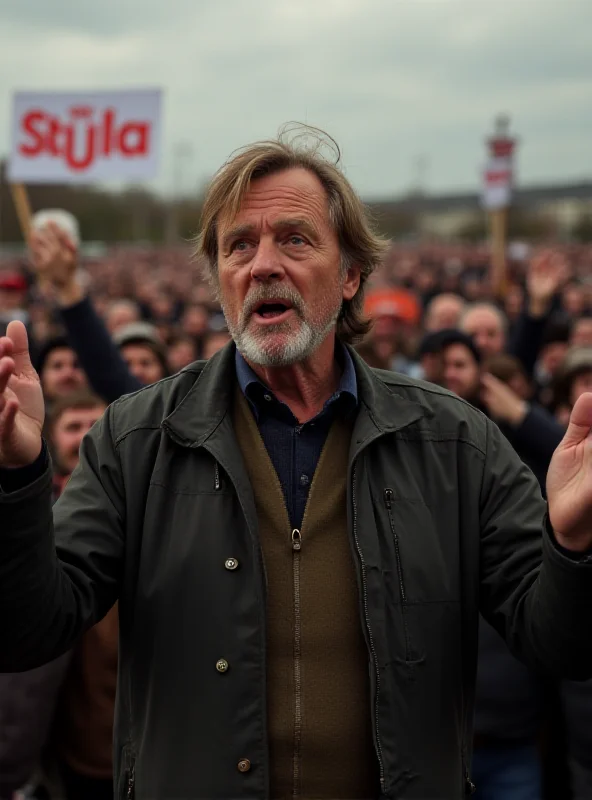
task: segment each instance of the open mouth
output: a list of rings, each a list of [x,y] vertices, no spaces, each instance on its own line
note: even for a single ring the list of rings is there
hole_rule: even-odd
[[[280,300],[263,301],[257,305],[252,314],[262,320],[277,321],[293,308],[288,301]]]

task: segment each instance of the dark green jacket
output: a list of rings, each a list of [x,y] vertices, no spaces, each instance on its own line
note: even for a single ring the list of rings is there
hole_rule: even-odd
[[[119,599],[121,643],[115,738],[116,796],[145,800],[267,797],[265,576],[259,545],[253,495],[232,428],[230,406],[234,384],[234,352],[232,344],[210,360],[114,403],[84,441],[80,465],[52,514],[50,472],[27,488],[0,497],[0,670],[27,670],[64,652]],[[357,569],[361,620],[367,640],[375,740],[385,798],[461,798],[467,789],[479,609],[528,665],[579,680],[592,674],[592,564],[562,555],[544,524],[545,506],[535,479],[488,418],[446,391],[395,374],[368,369],[354,353],[361,403],[352,438],[348,474],[349,533]],[[229,668],[219,672],[221,658]]]

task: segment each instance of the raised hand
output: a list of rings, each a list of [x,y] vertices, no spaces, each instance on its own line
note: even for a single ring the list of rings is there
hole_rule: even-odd
[[[527,275],[527,288],[530,305],[530,313],[534,316],[542,316],[549,311],[551,302],[554,296],[568,279],[570,275],[570,267],[564,256],[556,251],[550,250],[543,250],[535,255],[529,264]]]
[[[585,393],[579,397],[571,413],[569,425],[565,436],[553,456],[547,475],[547,492],[550,521],[559,544],[575,551],[584,551],[592,548],[592,393]]]
[[[42,444],[42,430],[45,414],[43,395],[39,378],[31,363],[26,328],[21,322],[13,321],[8,325],[6,337],[0,337],[0,468],[13,468],[25,466],[34,462],[41,452]]]
[[[50,223],[41,230],[34,231],[30,236],[29,245],[31,260],[38,278],[42,285],[48,286],[57,292],[60,301],[64,304],[76,302],[80,297],[81,291],[76,279],[78,254],[76,246],[67,234],[56,223]]]

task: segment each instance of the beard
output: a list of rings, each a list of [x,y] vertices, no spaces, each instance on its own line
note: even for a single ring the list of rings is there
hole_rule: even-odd
[[[335,294],[325,298],[315,320],[311,320],[305,304],[300,294],[290,287],[273,284],[263,284],[249,291],[237,322],[232,321],[225,302],[220,298],[230,333],[239,351],[246,360],[263,367],[280,367],[289,366],[307,359],[320,346],[337,322],[342,306],[341,286],[336,286]],[[297,318],[297,330],[294,326],[294,321],[290,319],[255,330],[250,329],[252,314],[259,303],[269,300],[284,300],[288,302]]]

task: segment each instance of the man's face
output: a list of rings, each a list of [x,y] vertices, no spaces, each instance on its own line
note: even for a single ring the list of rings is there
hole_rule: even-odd
[[[99,405],[94,407],[84,408],[72,408],[64,411],[53,425],[51,438],[53,453],[59,467],[64,474],[70,474],[78,464],[80,445],[84,436],[105,411],[105,405]]]
[[[164,371],[161,362],[150,347],[139,343],[135,344],[130,343],[121,347],[121,353],[131,373],[144,385],[149,385],[158,381],[164,377]]]
[[[87,386],[86,376],[79,366],[75,353],[72,349],[65,347],[53,349],[47,356],[41,375],[41,380],[44,396],[49,400],[68,395]]]
[[[238,348],[247,359],[262,366],[285,366],[307,359],[333,332],[343,299],[352,299],[359,285],[359,269],[354,266],[343,274],[338,238],[329,218],[328,202],[323,186],[315,175],[299,167],[253,181],[235,218],[221,217],[218,227],[218,275],[220,299],[230,332]]]
[[[480,368],[470,350],[463,344],[453,344],[446,348],[443,354],[443,366],[444,386],[448,389],[466,400],[473,402],[478,398],[480,386]]]
[[[488,357],[497,355],[503,352],[505,345],[505,340],[504,331],[500,319],[492,310],[485,308],[479,308],[468,312],[463,321],[462,327],[463,331],[472,337],[476,345],[483,357]]]
[[[574,347],[592,347],[592,318],[581,318],[575,323],[572,331],[570,343]]]
[[[567,354],[569,348],[567,342],[550,342],[543,350],[541,354],[540,361],[547,375],[551,377],[555,376],[561,367]]]

